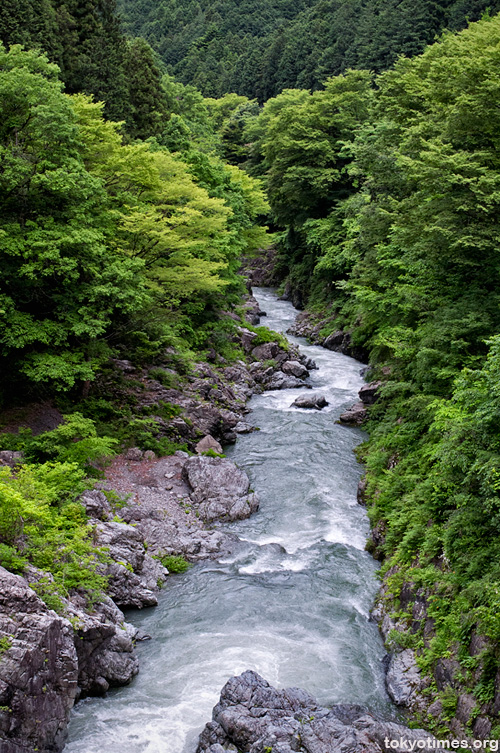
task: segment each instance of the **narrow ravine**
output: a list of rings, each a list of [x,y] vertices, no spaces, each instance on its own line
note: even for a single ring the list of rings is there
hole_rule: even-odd
[[[336,424],[339,414],[356,399],[362,380],[359,361],[291,338],[319,365],[309,378],[314,390],[324,394],[330,405],[321,412],[290,408],[298,390],[267,392],[252,399],[249,421],[261,430],[242,437],[226,454],[248,472],[262,505],[258,514],[229,528],[243,541],[229,557],[193,567],[187,574],[170,578],[158,608],[128,614],[126,618],[154,638],[139,646],[141,672],[131,686],[111,693],[104,699],[87,699],[74,709],[66,753],[191,753],[227,678],[248,669],[255,669],[275,686],[300,685],[315,695],[320,703],[357,702],[384,713],[391,713],[384,687],[382,660],[384,650],[376,625],[369,621],[369,612],[377,589],[376,564],[363,549],[369,528],[366,513],[356,502],[356,490],[361,471],[352,451],[363,438],[363,432]],[[297,314],[290,303],[278,301],[273,291],[262,288],[254,292],[267,317],[262,323],[284,333]]]

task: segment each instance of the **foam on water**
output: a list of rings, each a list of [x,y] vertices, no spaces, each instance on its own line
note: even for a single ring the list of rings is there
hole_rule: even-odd
[[[369,611],[377,587],[375,562],[363,549],[369,529],[365,511],[356,502],[356,487],[361,474],[352,450],[364,437],[361,431],[340,426],[335,422],[343,408],[355,401],[362,382],[360,362],[307,344],[291,337],[320,368],[311,372],[310,382],[314,391],[324,394],[330,405],[320,412],[290,408],[300,390],[269,391],[252,399],[249,420],[261,430],[241,437],[226,453],[247,471],[262,503],[259,513],[230,527],[242,542],[232,554],[194,567],[184,575],[170,578],[157,608],[127,614],[128,619],[154,638],[138,646],[142,671],[129,687],[113,691],[104,699],[88,699],[74,708],[67,753],[194,753],[197,737],[210,715],[227,678],[253,668],[278,687],[293,685],[308,689],[321,703],[358,702],[387,713],[390,709],[385,694],[381,659],[385,653],[376,626],[369,621]],[[256,292],[261,308],[269,313],[265,325],[283,332],[292,324],[296,313],[290,303],[278,301],[271,290],[261,290]]]

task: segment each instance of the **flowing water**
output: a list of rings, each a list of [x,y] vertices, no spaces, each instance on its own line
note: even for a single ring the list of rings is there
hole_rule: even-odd
[[[194,753],[198,734],[208,720],[226,679],[247,669],[255,669],[276,687],[295,685],[309,690],[321,703],[356,702],[389,714],[381,660],[385,652],[375,624],[369,622],[369,610],[377,589],[376,564],[363,548],[369,531],[365,510],[356,503],[356,490],[361,471],[352,451],[363,438],[363,432],[334,423],[342,411],[354,401],[363,382],[360,372],[362,364],[344,355],[307,345],[303,339],[291,338],[320,368],[311,372],[310,384],[327,398],[329,406],[320,412],[290,408],[299,390],[272,391],[251,398],[249,420],[261,430],[241,437],[226,454],[247,471],[262,504],[259,513],[227,528],[243,540],[234,554],[193,567],[187,574],[170,578],[157,608],[127,614],[129,621],[154,637],[138,647],[142,670],[131,686],[111,692],[105,699],[88,699],[75,706],[66,753]],[[278,301],[272,290],[260,289],[255,294],[267,317],[262,322],[274,330],[285,332],[297,314],[290,303]]]

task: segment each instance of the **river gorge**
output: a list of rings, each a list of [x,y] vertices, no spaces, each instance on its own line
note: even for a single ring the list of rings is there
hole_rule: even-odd
[[[298,390],[264,392],[251,398],[248,421],[260,430],[240,437],[236,444],[226,449],[227,456],[246,471],[260,500],[260,510],[249,519],[226,526],[240,540],[228,555],[194,565],[186,574],[170,577],[155,609],[127,612],[127,620],[153,638],[138,647],[142,670],[129,687],[112,691],[103,699],[85,699],[73,711],[66,753],[101,751],[108,753],[193,753],[199,735],[227,678],[250,668],[277,687],[298,686],[309,690],[321,704],[360,703],[387,717],[395,714],[385,692],[383,667],[384,647],[377,626],[368,617],[378,586],[375,562],[363,548],[370,529],[365,511],[356,501],[356,490],[362,471],[352,451],[364,438],[363,431],[336,423],[341,412],[355,401],[363,383],[361,363],[345,355],[307,344],[302,338],[289,338],[318,365],[308,380],[314,391],[324,395],[329,405],[321,411],[291,408]],[[265,325],[284,334],[296,318],[296,310],[269,289],[255,289],[254,294],[266,315]]]

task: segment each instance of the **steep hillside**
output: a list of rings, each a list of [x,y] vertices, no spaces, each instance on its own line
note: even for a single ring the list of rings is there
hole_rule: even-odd
[[[318,88],[326,76],[340,73],[351,67],[369,68],[378,72],[391,66],[400,54],[411,56],[419,53],[445,28],[456,30],[463,28],[469,20],[478,20],[488,8],[492,14],[500,10],[500,3],[496,0],[359,0],[262,0],[255,2],[176,0],[119,0],[119,8],[129,33],[145,37],[169,68],[182,82],[194,84],[207,96],[219,96],[231,91],[264,101],[287,87]]]

